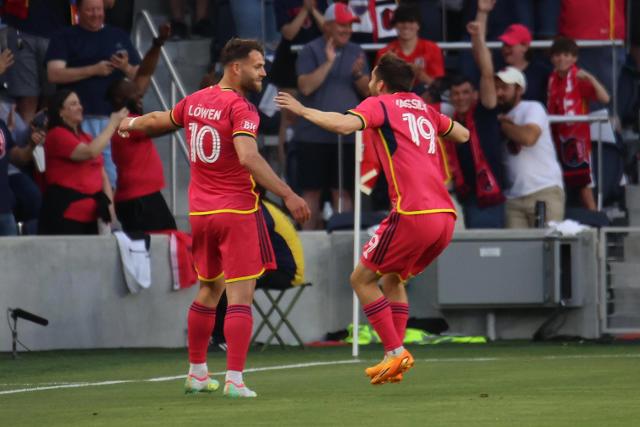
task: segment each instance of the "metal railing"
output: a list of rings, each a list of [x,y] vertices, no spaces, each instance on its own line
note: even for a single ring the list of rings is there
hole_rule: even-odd
[[[612,85],[611,102],[613,115],[617,117],[617,76],[618,72],[617,68],[617,52],[615,48],[624,46],[624,40],[616,39],[610,40],[575,40],[579,48],[590,48],[607,47],[611,48],[612,54]],[[445,51],[454,50],[471,50],[472,46],[470,41],[462,42],[436,42],[439,48]],[[539,49],[550,48],[553,42],[550,40],[533,40],[529,46],[534,49]],[[365,51],[378,51],[387,45],[384,43],[364,43],[359,46]],[[489,41],[486,44],[489,49],[500,49],[504,44],[500,41]],[[300,51],[304,45],[292,45],[291,50],[295,52]]]
[[[170,59],[165,48],[161,46],[161,58],[167,68],[170,80],[170,99],[168,103],[155,77],[151,77],[151,85],[156,96],[163,110],[169,110],[178,100],[177,94],[181,98],[185,97],[187,94],[181,79]],[[172,213],[176,215],[177,173],[177,147],[179,146],[186,162],[190,160],[187,145],[181,132],[173,132],[171,135],[171,159],[170,168],[171,194],[170,205]],[[136,16],[135,22],[133,30],[134,46],[141,58],[143,57],[145,52],[142,49],[142,30],[146,28],[154,38],[158,36],[157,30],[149,13],[145,10],[141,10]]]
[[[640,333],[640,227],[605,227],[600,229],[599,244],[599,272],[600,276],[598,297],[599,301],[600,333],[612,334]]]

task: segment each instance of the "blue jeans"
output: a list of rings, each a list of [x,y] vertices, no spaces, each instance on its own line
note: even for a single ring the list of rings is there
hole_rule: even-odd
[[[106,128],[109,122],[109,117],[103,116],[90,116],[83,119],[82,127],[83,131],[91,135],[95,138]],[[111,146],[109,143],[103,151],[105,170],[112,187],[115,189],[117,178],[117,169],[115,164],[112,159],[111,152]]]
[[[0,236],[13,236],[17,235],[17,227],[15,219],[12,213],[0,213]]]
[[[471,195],[462,203],[465,223],[465,227],[468,229],[480,229],[495,228],[500,229],[505,227],[505,208],[504,203],[498,205],[482,208],[477,205],[477,200],[475,195]]]

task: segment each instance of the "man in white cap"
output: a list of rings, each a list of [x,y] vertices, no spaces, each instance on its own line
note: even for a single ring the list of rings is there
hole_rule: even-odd
[[[310,107],[326,111],[344,111],[358,104],[362,98],[368,96],[369,67],[363,51],[358,44],[350,42],[352,23],[360,21],[351,8],[342,3],[334,3],[326,9],[324,16],[323,36],[316,38],[304,46],[297,58],[296,67],[301,102]],[[338,139],[336,135],[321,128],[300,117],[294,126],[293,146],[296,154],[297,164],[296,173],[298,186],[311,210],[311,219],[303,228],[314,229],[322,228],[320,213],[321,196],[330,190],[335,211],[342,196],[343,211],[350,211],[352,205],[349,193],[343,190],[341,195],[338,188],[352,188],[354,169],[353,135],[343,137],[342,157],[338,155]],[[342,158],[342,183],[338,182],[338,158]]]
[[[539,225],[536,220],[540,221],[540,212],[544,206],[544,221],[562,221],[564,217],[565,197],[562,174],[556,155],[551,135],[547,113],[540,102],[521,100],[526,88],[526,80],[522,72],[516,68],[509,66],[496,73],[495,85],[498,107],[504,114],[499,115],[501,129],[507,141],[504,148],[504,158],[506,173],[506,228],[529,228]]]

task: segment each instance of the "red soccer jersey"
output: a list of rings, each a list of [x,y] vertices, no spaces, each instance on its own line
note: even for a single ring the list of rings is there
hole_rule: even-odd
[[[82,143],[89,144],[93,138],[88,134],[81,132],[77,134],[67,128],[59,126],[52,129],[47,133],[45,141],[45,160],[46,164],[45,179],[46,185],[59,185],[86,194],[93,194],[102,190],[103,180],[102,172],[104,156],[100,155],[96,158],[78,162],[71,160],[71,154],[78,145]],[[64,214],[64,218],[82,222],[89,222],[97,220],[97,205],[95,199],[88,198],[71,203]]]
[[[255,182],[249,171],[240,164],[233,142],[233,137],[237,135],[245,135],[256,138],[259,122],[259,116],[255,107],[245,98],[233,90],[216,85],[205,88],[186,97],[175,106],[170,115],[176,125],[184,127],[189,148],[191,168],[191,179],[189,189],[190,215],[204,215],[226,212],[247,214],[258,210],[258,196],[254,190]]]
[[[378,63],[381,57],[386,53],[390,51],[406,62],[418,65],[423,68],[426,74],[433,78],[437,78],[444,75],[444,62],[442,52],[436,43],[423,39],[419,39],[414,51],[407,55],[404,54],[398,40],[394,41],[378,51],[375,62]]]
[[[453,126],[453,120],[437,112],[426,104],[420,97],[412,93],[394,93],[367,98],[354,109],[348,111],[363,120],[363,128],[371,128],[376,130],[376,136],[367,143],[372,143],[381,161],[386,176],[389,182],[389,195],[393,205],[393,210],[401,214],[425,214],[441,212],[450,212],[455,214],[455,209],[445,186],[440,162],[438,136],[444,136],[450,132]]]
[[[117,183],[115,197],[116,202],[129,200],[158,192],[165,186],[162,163],[152,139],[142,132],[130,131],[128,137],[123,138],[117,132],[112,136],[111,143],[113,160],[117,167]],[[131,114],[130,118],[138,115]]]

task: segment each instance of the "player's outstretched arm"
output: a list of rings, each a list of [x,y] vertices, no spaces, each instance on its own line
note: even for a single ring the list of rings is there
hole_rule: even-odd
[[[347,135],[362,129],[362,121],[357,117],[353,115],[334,112],[326,112],[315,109],[305,107],[290,94],[283,92],[279,92],[275,99],[278,106],[306,119],[326,130],[343,135]]]
[[[150,136],[157,136],[177,130],[179,127],[172,120],[170,115],[172,111],[165,111],[161,112],[153,112],[137,117],[127,117],[122,120],[118,129],[118,133],[122,136],[126,136],[128,131],[140,131]]]
[[[469,130],[458,122],[456,121],[452,121],[453,125],[450,131],[446,134],[442,136],[446,139],[459,143],[464,143],[468,141],[470,137]]]
[[[258,184],[282,198],[287,208],[296,221],[302,224],[310,218],[310,210],[306,202],[300,197],[283,181],[274,172],[258,151],[256,142],[252,137],[241,135],[234,136],[234,146],[240,162],[252,175]]]

